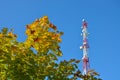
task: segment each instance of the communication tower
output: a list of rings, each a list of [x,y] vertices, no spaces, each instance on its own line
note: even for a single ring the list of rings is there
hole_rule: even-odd
[[[87,23],[83,18],[82,23],[82,33],[81,34],[83,38],[83,43],[81,47],[80,45],[80,49],[83,50],[83,55],[82,59],[83,63],[83,75],[86,75],[89,69],[90,68],[89,63],[88,51],[89,47],[88,40],[88,34],[89,34],[87,30],[88,26],[87,28]]]

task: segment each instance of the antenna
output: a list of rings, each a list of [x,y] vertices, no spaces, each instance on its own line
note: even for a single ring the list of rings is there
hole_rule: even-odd
[[[82,21],[82,33],[83,41],[83,45],[81,46],[80,47],[81,50],[83,50],[83,58],[82,56],[83,64],[83,75],[86,75],[89,69],[90,68],[89,63],[88,51],[89,47],[88,42],[88,34],[89,34],[87,30],[88,26],[87,28],[87,23],[84,18]]]

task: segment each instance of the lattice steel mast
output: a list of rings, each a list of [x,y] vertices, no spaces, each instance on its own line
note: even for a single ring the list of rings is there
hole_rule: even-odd
[[[83,75],[86,75],[88,70],[89,70],[90,67],[89,64],[88,49],[89,48],[88,41],[88,34],[89,34],[87,30],[88,26],[87,28],[87,23],[83,18],[82,23],[82,32],[83,40],[83,44],[84,45],[80,46],[80,49],[84,50],[83,51],[83,58],[82,56],[83,64]]]

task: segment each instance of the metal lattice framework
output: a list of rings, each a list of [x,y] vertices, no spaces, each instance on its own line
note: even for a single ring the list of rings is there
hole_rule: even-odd
[[[82,26],[82,32],[83,40],[83,44],[84,45],[80,46],[80,49],[84,50],[83,51],[83,58],[82,56],[83,64],[83,75],[86,75],[88,70],[89,70],[90,67],[89,64],[88,49],[89,48],[88,41],[88,34],[89,34],[87,30],[88,26],[87,28],[87,23],[84,19],[83,19],[82,23],[83,21]]]

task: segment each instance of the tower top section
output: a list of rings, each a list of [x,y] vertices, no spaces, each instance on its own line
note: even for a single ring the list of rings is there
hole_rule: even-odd
[[[87,28],[87,23],[84,18],[82,21],[82,28]]]

